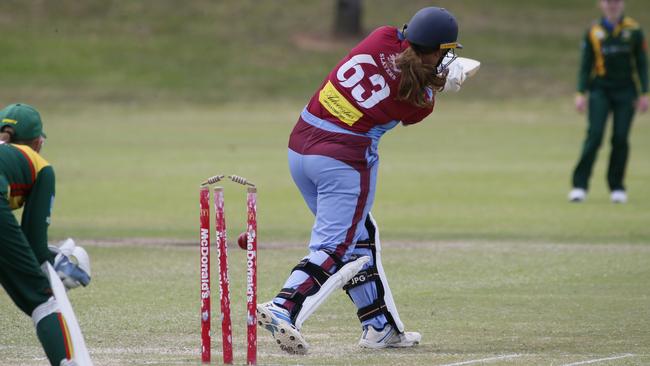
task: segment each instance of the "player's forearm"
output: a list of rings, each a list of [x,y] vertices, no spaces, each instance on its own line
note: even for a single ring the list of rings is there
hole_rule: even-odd
[[[580,93],[585,93],[588,88],[589,82],[590,82],[591,72],[593,65],[593,60],[591,57],[583,55],[578,74],[578,79],[576,91]]]
[[[641,51],[636,60],[637,66],[637,70],[642,94],[647,94],[649,90],[648,79],[648,69],[647,56],[644,51]]]
[[[647,42],[644,35],[642,31],[638,31],[637,43],[635,49],[635,60],[638,77],[642,94],[647,94],[649,85],[648,84],[648,72],[647,49]]]
[[[583,93],[587,90],[589,83],[593,67],[594,58],[593,53],[593,49],[587,35],[584,39],[582,44],[581,53],[580,64],[578,73],[577,88],[576,88],[579,93]]]
[[[587,90],[591,76],[592,62],[591,58],[583,57],[582,61],[580,64],[580,69],[578,72],[578,83],[575,90],[579,93],[584,94]]]

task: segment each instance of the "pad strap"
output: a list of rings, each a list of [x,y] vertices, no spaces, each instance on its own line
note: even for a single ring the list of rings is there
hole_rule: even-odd
[[[369,305],[358,310],[357,315],[361,322],[371,319],[381,314],[389,314],[388,310],[383,300],[383,298],[379,298]]]
[[[374,250],[375,248],[375,244],[373,240],[371,239],[366,239],[368,240],[358,241],[355,245],[355,249],[367,249]]]
[[[308,275],[313,278],[316,283],[319,287],[332,275],[321,267],[311,262],[310,262],[308,258],[304,259],[295,266],[292,271],[300,270]]]
[[[375,266],[373,266],[357,273],[354,277],[343,286],[343,290],[348,291],[353,288],[364,284],[370,281],[380,281],[379,275]]]
[[[342,261],[342,260],[337,254],[332,251],[328,250],[323,250],[335,263],[337,267],[337,271],[342,267],[346,264]]]
[[[297,291],[297,289],[287,288],[283,288],[277,295],[277,297],[287,300],[289,300],[297,304],[301,304],[305,301],[306,296]]]

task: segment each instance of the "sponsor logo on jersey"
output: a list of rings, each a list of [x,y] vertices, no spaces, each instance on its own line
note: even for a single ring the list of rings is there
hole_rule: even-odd
[[[353,106],[334,86],[329,80],[319,94],[319,101],[324,108],[328,110],[328,112],[343,122],[351,126],[363,116],[363,113]]]
[[[627,41],[630,40],[631,36],[631,31],[626,29],[627,30],[623,30],[621,34],[622,39]]]
[[[602,46],[602,54],[605,55],[611,55],[625,53],[630,53],[631,49],[629,45],[610,45],[606,46]]]
[[[391,54],[387,55],[383,53],[380,53],[380,61],[386,73],[391,79],[396,80],[399,73],[400,72],[397,67],[395,62],[398,54]]]

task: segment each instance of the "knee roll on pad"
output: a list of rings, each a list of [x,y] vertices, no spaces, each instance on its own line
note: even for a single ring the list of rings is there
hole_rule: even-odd
[[[44,318],[50,314],[60,312],[58,304],[54,297],[50,297],[47,301],[37,306],[34,310],[31,315],[33,322],[35,326]]]

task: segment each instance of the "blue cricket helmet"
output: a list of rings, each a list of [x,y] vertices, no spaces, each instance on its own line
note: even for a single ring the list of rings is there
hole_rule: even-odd
[[[433,51],[440,49],[452,50],[458,48],[462,48],[461,44],[457,42],[458,34],[458,24],[454,16],[444,8],[434,7],[427,7],[418,11],[404,27],[403,31],[407,40],[413,45],[417,46],[421,49]]]

